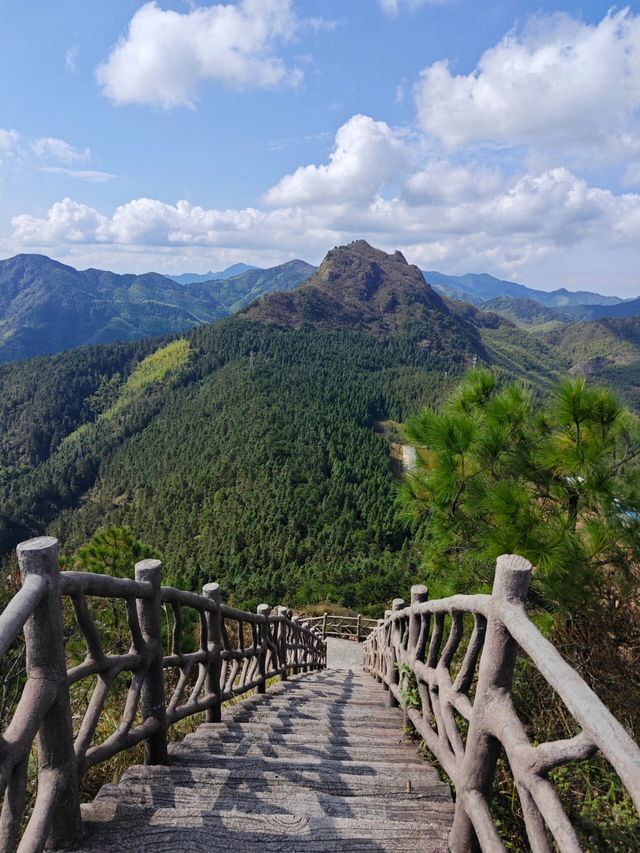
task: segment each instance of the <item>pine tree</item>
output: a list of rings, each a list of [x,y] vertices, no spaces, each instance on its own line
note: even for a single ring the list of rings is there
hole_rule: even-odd
[[[542,601],[568,613],[594,595],[622,596],[640,563],[640,421],[623,408],[608,390],[589,386],[584,378],[566,379],[555,388],[542,408],[536,405],[531,393],[518,383],[500,387],[491,371],[472,370],[439,411],[426,409],[406,423],[405,434],[417,452],[417,466],[401,487],[400,499],[416,527],[433,596],[490,589],[496,557],[504,553],[519,553],[534,563],[534,591]]]

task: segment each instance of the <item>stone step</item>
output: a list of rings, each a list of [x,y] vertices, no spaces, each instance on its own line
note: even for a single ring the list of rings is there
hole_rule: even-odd
[[[197,809],[158,809],[149,816],[143,809],[96,802],[83,812],[86,823],[87,834],[80,850],[116,853],[173,853],[180,850],[196,853],[210,853],[214,851],[261,851],[283,853],[303,850],[307,853],[370,851],[445,851],[448,824],[421,820],[401,822],[329,817],[313,817],[285,814],[252,814],[227,811],[203,812]]]
[[[347,670],[339,673],[326,671],[301,674],[272,686],[264,696],[256,695],[224,708],[222,723],[202,724],[194,733],[169,746],[169,766],[130,766],[118,785],[104,785],[93,803],[82,806],[86,832],[81,851],[119,853],[148,853],[231,851],[330,853],[369,851],[445,851],[453,814],[450,789],[403,735],[403,711],[385,706],[387,695],[370,677]]]
[[[319,743],[315,740],[310,743],[297,738],[293,741],[289,740],[258,738],[238,738],[232,741],[211,737],[198,737],[192,734],[181,742],[170,745],[169,754],[176,759],[187,761],[193,752],[210,757],[214,764],[218,755],[223,755],[230,758],[257,757],[282,758],[287,760],[342,761],[353,761],[366,762],[372,765],[379,763],[399,762],[407,765],[428,766],[416,751],[408,754],[406,745],[401,744],[389,745],[376,745],[374,755],[371,744],[361,746]]]
[[[285,721],[280,724],[262,721],[258,718],[246,722],[223,719],[221,723],[203,724],[196,729],[200,736],[209,737],[222,736],[240,738],[253,735],[258,739],[274,739],[295,737],[300,743],[323,743],[349,745],[367,745],[374,748],[380,744],[393,744],[406,743],[401,726],[378,726],[364,727],[357,725],[351,725],[339,727],[315,723],[311,727],[308,720],[304,726],[296,726]],[[415,750],[415,745],[410,745],[411,749]]]
[[[289,701],[284,698],[272,699],[266,695],[261,702],[244,702],[224,709],[224,716],[234,718],[245,715],[259,715],[269,713],[276,713],[297,717],[301,714],[320,716],[351,716],[355,717],[374,716],[383,719],[396,720],[402,718],[402,709],[397,707],[388,707],[382,703],[334,703],[329,700],[319,700]]]
[[[278,779],[275,784],[263,783],[257,788],[249,788],[232,780],[208,781],[205,785],[196,787],[190,778],[179,779],[174,776],[159,777],[151,781],[138,780],[103,786],[94,802],[107,801],[125,806],[136,806],[149,812],[161,808],[187,808],[204,810],[235,810],[250,813],[278,814],[293,813],[317,817],[328,816],[351,818],[400,821],[422,819],[432,821],[449,821],[453,812],[453,806],[447,788],[440,791],[430,789],[427,793],[405,791],[388,796],[341,796],[328,792],[301,789],[297,785]]]
[[[385,732],[401,734],[403,726],[403,718],[401,713],[390,717],[381,717],[374,714],[351,714],[347,716],[340,716],[328,714],[320,715],[310,715],[302,712],[293,715],[265,709],[263,713],[254,715],[243,713],[223,717],[224,722],[241,724],[249,728],[255,723],[259,723],[265,726],[272,726],[274,731],[282,729],[294,729],[301,732],[310,733],[315,729],[333,731],[337,733],[359,730],[380,730]]]
[[[440,796],[448,794],[448,789],[431,767],[415,773],[413,767],[383,765],[382,772],[375,773],[366,764],[353,762],[335,762],[330,766],[317,765],[309,768],[304,762],[295,764],[277,759],[253,759],[245,761],[232,760],[224,762],[216,758],[216,765],[188,762],[177,762],[167,767],[134,765],[126,770],[122,777],[123,782],[152,782],[157,779],[170,780],[172,784],[192,785],[196,787],[219,783],[257,790],[281,783],[295,784],[304,790],[321,791],[344,797],[399,795],[406,793],[409,783],[413,792]]]

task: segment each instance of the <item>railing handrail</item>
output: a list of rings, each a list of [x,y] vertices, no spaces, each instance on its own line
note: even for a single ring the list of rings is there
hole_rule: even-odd
[[[287,607],[272,608],[262,603],[255,614],[222,604],[218,584],[205,584],[202,594],[161,585],[161,562],[147,559],[135,565],[135,579],[80,572],[59,570],[57,539],[43,536],[17,546],[22,585],[0,616],[0,659],[24,631],[28,671],[19,702],[5,731],[0,736],[0,797],[5,797],[0,816],[0,850],[13,850],[18,843],[25,805],[29,755],[37,735],[38,771],[36,802],[18,848],[19,852],[42,850],[46,843],[59,848],[78,840],[81,830],[78,783],[87,769],[138,743],[145,742],[145,763],[158,764],[167,762],[167,729],[179,720],[204,711],[208,723],[220,721],[222,702],[251,690],[264,693],[269,679],[326,667],[326,644],[319,632],[302,624]],[[86,598],[123,601],[132,645],[126,654],[106,653],[99,631]],[[101,743],[93,742],[111,684],[123,671],[131,675],[122,721],[115,731]],[[87,646],[84,660],[67,669],[62,611],[63,597],[71,600],[76,624]],[[70,687],[87,677],[97,677],[96,685],[77,732],[73,732]],[[200,638],[195,651],[183,651],[184,632],[182,610],[186,607],[196,612]],[[163,647],[163,618],[173,619],[169,650]],[[166,698],[164,671],[175,671],[178,680]]]
[[[560,851],[577,851],[581,849],[575,832],[547,775],[550,769],[587,759],[599,749],[620,777],[640,814],[640,748],[587,684],[531,622],[524,607],[532,566],[521,557],[507,555],[498,558],[492,595],[459,595],[430,602],[425,586],[412,586],[410,605],[397,598],[364,644],[364,668],[389,690],[389,705],[401,704],[403,695],[399,665],[414,672],[422,708],[406,708],[408,718],[454,783],[456,791],[455,819],[449,840],[450,849],[462,853],[479,845],[483,851],[505,850],[490,813],[491,790],[499,751],[504,748],[516,785],[532,851],[551,851],[547,835],[549,829]],[[510,693],[517,651],[525,653],[582,728],[580,734],[563,740],[532,745],[516,712]],[[474,627],[457,674],[452,678],[452,662],[463,638],[465,613],[474,617]],[[456,722],[456,713],[468,721],[469,727],[465,743]],[[450,618],[450,630],[445,640],[445,618]]]
[[[323,637],[335,637],[355,640],[359,642],[365,639],[378,624],[378,620],[358,614],[354,616],[324,613],[323,615],[310,617],[301,616],[302,623],[310,628],[320,628]]]

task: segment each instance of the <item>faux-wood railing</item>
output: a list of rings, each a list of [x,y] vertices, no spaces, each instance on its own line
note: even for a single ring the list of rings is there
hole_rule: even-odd
[[[301,616],[301,621],[305,626],[320,631],[323,637],[329,636],[361,642],[377,627],[379,620],[361,616],[359,613],[355,616],[347,616],[324,613],[323,615],[314,617]]]
[[[406,715],[456,787],[455,817],[449,840],[450,850],[464,853],[480,848],[491,853],[505,850],[490,812],[491,789],[499,752],[504,748],[519,797],[532,853],[552,851],[550,835],[561,851],[581,851],[577,835],[547,774],[555,768],[590,758],[599,750],[615,770],[640,814],[640,749],[606,707],[529,619],[524,608],[532,567],[522,557],[507,555],[498,558],[492,595],[458,595],[430,602],[425,586],[412,586],[410,607],[398,598],[363,646],[364,668],[389,690],[389,705],[403,704],[403,679],[409,671],[415,675],[421,708],[406,708]],[[560,698],[582,731],[570,739],[532,745],[514,707],[510,691],[518,652],[524,652]],[[464,641],[465,615],[473,617],[473,628],[458,667],[453,658]],[[468,721],[468,731],[464,740],[455,715]]]
[[[201,595],[161,585],[161,562],[147,559],[135,565],[135,579],[121,579],[99,574],[59,571],[57,539],[40,537],[17,546],[22,586],[0,616],[0,660],[24,631],[26,650],[26,676],[17,707],[0,739],[0,793],[4,798],[0,820],[0,851],[18,850],[22,853],[41,850],[45,845],[63,848],[79,838],[81,831],[79,783],[87,769],[144,740],[146,764],[167,763],[167,728],[187,716],[204,711],[208,722],[219,722],[222,702],[254,689],[263,694],[268,679],[277,676],[286,680],[288,673],[318,669],[326,666],[326,645],[319,633],[300,624],[287,609],[260,605],[255,615],[221,604],[218,583],[206,584]],[[107,654],[87,599],[124,601],[131,644],[126,654]],[[122,719],[114,732],[100,743],[93,743],[110,688],[122,672],[130,678]],[[70,598],[77,626],[87,646],[84,661],[67,670],[63,625],[63,598]],[[71,686],[91,677],[96,683],[84,713],[74,733],[70,695]],[[37,790],[33,811],[20,840],[20,829],[24,818],[30,755],[35,740],[38,755]],[[191,611],[200,630],[195,652],[182,650],[187,638],[182,611]],[[171,648],[165,653],[161,634],[170,610]],[[165,692],[165,670],[172,674],[173,689]]]

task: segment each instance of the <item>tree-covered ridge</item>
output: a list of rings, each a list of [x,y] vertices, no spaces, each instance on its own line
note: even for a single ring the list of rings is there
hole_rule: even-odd
[[[304,282],[314,272],[314,267],[302,261],[291,261],[273,268],[261,270],[248,269],[238,275],[220,280],[180,283],[160,274],[124,275],[93,269],[80,271],[40,255],[19,255],[0,262],[0,361],[11,361],[58,352],[82,345],[134,340],[145,337],[184,332],[193,327],[233,314],[256,299],[275,290],[288,291]]]
[[[237,275],[216,281],[215,292],[216,297],[224,307],[227,314],[233,314],[241,310],[254,301],[272,292],[287,292],[295,289],[308,280],[315,271],[315,267],[301,260],[293,260],[273,267],[265,269],[248,269]]]
[[[50,448],[4,480],[0,521],[0,549],[4,554],[19,541],[50,527],[69,554],[106,524],[125,525],[164,555],[168,576],[195,589],[214,576],[239,603],[254,604],[259,598],[305,604],[327,598],[362,609],[379,606],[408,583],[417,563],[403,522],[398,513],[388,439],[378,433],[378,421],[402,421],[425,404],[436,404],[475,357],[496,364],[499,371],[514,377],[527,374],[539,394],[556,378],[557,352],[493,314],[446,304],[420,284],[433,304],[427,319],[408,316],[394,333],[376,334],[360,329],[297,329],[237,319],[195,328],[179,339],[114,346],[121,355],[109,359],[110,346],[81,351],[94,381],[88,385],[60,382],[61,405],[72,412]],[[25,383],[24,400],[41,387],[25,365],[6,366],[0,377],[6,384]],[[77,354],[72,352],[54,358],[63,377],[72,378]],[[32,442],[31,425],[22,420],[23,444]],[[41,369],[45,375],[50,360],[42,360]]]
[[[40,255],[20,255],[0,262],[0,361],[10,361],[54,353],[81,345],[133,340],[144,337],[184,331],[199,323],[206,323],[226,315],[226,311],[210,287],[198,285],[181,285],[163,276],[153,273],[141,275],[121,275],[99,270],[80,271]]]
[[[4,479],[11,478],[44,461],[53,453],[65,437],[83,423],[92,421],[109,403],[117,389],[125,381],[139,361],[159,347],[157,339],[138,342],[79,348],[65,353],[0,366],[0,469]]]
[[[412,561],[401,553],[406,537],[393,503],[393,483],[386,440],[375,432],[375,421],[386,417],[401,420],[418,405],[437,400],[465,363],[454,346],[432,353],[409,334],[379,338],[353,331],[288,330],[246,321],[231,320],[193,330],[186,338],[161,346],[162,357],[139,351],[126,372],[112,366],[100,376],[101,347],[94,351],[96,379],[83,405],[91,414],[80,429],[75,422],[51,455],[4,484],[0,533],[3,551],[52,523],[70,548],[88,539],[97,527],[109,521],[126,522],[135,534],[164,552],[169,571],[196,585],[210,577],[212,561],[231,593],[244,589],[287,593],[291,599],[335,594],[364,606],[384,599],[383,589],[370,586],[393,576],[383,588],[389,593]],[[135,396],[127,391],[169,352],[178,356],[179,369],[158,375]],[[19,365],[5,368],[5,382],[14,372],[27,380]],[[72,361],[74,353],[55,358]]]

